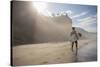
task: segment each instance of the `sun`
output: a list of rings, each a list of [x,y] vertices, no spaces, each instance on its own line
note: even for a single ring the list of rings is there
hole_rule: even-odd
[[[47,7],[47,4],[42,2],[33,2],[33,6],[36,8],[39,13],[43,13]]]

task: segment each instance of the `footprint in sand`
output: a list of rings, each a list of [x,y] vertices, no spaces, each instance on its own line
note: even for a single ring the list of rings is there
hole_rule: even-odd
[[[60,54],[63,56],[66,55],[65,51],[64,53]]]
[[[48,62],[49,61],[46,61],[42,62],[42,64],[47,64]]]
[[[62,59],[59,57],[57,58],[55,59]]]

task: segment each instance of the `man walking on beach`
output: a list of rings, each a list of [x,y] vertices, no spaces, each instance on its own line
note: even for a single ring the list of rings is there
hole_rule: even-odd
[[[74,42],[76,46],[76,51],[78,49],[78,45],[79,35],[81,38],[81,34],[76,31],[74,26],[73,28],[72,26],[72,32],[70,33],[71,37],[72,47],[72,52],[73,50]]]

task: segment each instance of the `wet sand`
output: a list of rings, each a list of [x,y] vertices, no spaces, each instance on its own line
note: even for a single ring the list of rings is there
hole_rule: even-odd
[[[13,61],[13,65],[33,65],[48,64],[53,64],[64,63],[79,62],[92,61],[96,61],[97,59],[97,49],[96,40],[80,40],[78,48],[77,55],[76,54],[76,50],[74,45],[74,51],[71,50],[71,43],[69,42],[53,43],[47,43],[35,44],[31,44],[18,46],[14,46],[13,49],[13,58],[12,56]]]

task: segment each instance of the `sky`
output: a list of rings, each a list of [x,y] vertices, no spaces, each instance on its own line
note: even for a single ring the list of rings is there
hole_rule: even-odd
[[[97,32],[97,6],[95,5],[84,5],[74,4],[70,4],[64,3],[66,4],[62,3],[46,3],[45,14],[50,16],[52,13],[56,14],[60,13],[58,14],[63,14],[61,13],[66,14],[67,13],[72,20],[72,26],[76,27],[80,27],[90,32]]]

